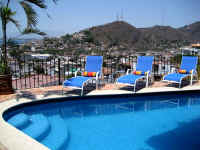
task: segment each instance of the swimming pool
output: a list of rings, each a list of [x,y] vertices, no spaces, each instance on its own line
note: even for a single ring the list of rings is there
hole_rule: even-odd
[[[3,116],[6,121],[48,147],[53,150],[120,150],[124,149],[129,150],[199,150],[200,144],[200,95],[199,91],[188,91],[184,92],[152,93],[129,95],[90,96],[84,97],[75,97],[56,99],[52,99],[19,105],[11,108],[4,113]]]

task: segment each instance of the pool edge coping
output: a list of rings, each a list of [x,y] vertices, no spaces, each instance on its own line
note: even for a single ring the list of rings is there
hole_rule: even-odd
[[[3,119],[3,114],[9,109],[13,107],[17,106],[21,104],[27,103],[31,103],[33,101],[29,100],[23,101],[10,100],[2,103],[4,103],[4,105],[2,107],[0,104],[0,131],[1,133],[0,138],[0,142],[6,150],[12,150],[16,149],[25,150],[29,149],[34,150],[51,150],[42,144],[37,141],[16,128],[8,123]],[[1,150],[1,146],[0,148]]]

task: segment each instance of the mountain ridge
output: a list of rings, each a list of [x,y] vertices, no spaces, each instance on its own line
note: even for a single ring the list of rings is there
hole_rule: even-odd
[[[85,29],[91,32],[95,40],[101,43],[103,43],[108,47],[114,46],[113,45],[112,43],[116,43],[114,45],[121,45],[125,46],[125,48],[138,49],[150,49],[163,48],[162,44],[163,45],[165,45],[167,49],[168,48],[176,48],[179,46],[186,45],[189,43],[196,42],[200,41],[200,22],[196,22],[192,24],[177,28],[174,28],[170,26],[164,26],[156,25],[151,27],[143,28],[137,28],[134,26],[126,22],[122,21],[117,21],[109,23],[103,25],[95,26],[88,29]]]

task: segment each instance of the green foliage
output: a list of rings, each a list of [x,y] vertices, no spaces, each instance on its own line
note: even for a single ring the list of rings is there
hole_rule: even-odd
[[[94,41],[94,37],[91,32],[92,31],[86,30],[85,29],[84,34],[85,36],[83,40],[85,41],[83,42],[94,43],[95,39]]]
[[[39,29],[35,29],[28,27],[29,28],[25,28],[22,32],[22,34],[35,34],[43,36],[47,34],[43,32],[42,33]]]
[[[82,42],[77,38],[76,38],[70,41],[72,45],[73,44],[78,44]]]
[[[45,69],[39,65],[36,65],[36,67],[35,65],[33,69],[36,71],[37,74],[44,74],[45,73]]]
[[[18,63],[20,68],[21,68],[21,65],[23,61],[22,62],[22,58],[24,55],[25,51],[27,51],[27,49],[30,49],[30,46],[26,46],[26,45],[21,48],[19,48],[19,47],[15,42],[14,44],[13,40],[10,40],[11,44],[10,42],[10,45],[8,41],[8,45],[11,46],[11,49],[8,51],[11,57],[17,60]]]
[[[85,50],[80,48],[81,49],[74,50],[74,55],[80,56],[78,55],[82,54],[85,54],[87,52]]]
[[[19,46],[15,40],[14,42],[14,39],[9,38],[7,42],[7,45],[12,48],[18,48]]]
[[[11,22],[16,25],[17,28],[19,28],[19,25],[17,21],[13,18],[16,14],[16,12],[11,10],[12,9],[7,7],[1,6],[0,9],[0,15],[2,23],[2,24],[6,25],[7,23]]]
[[[109,45],[109,47],[111,47],[119,45],[119,39],[115,39],[111,40],[111,41]]]
[[[65,50],[49,49],[44,50],[38,52],[41,54],[50,54],[55,56],[58,55],[63,56],[65,51]]]
[[[15,50],[13,47],[13,49],[9,51],[10,56],[14,58],[15,60],[16,58],[19,63],[21,60],[22,55],[23,56],[25,51],[23,50],[25,49],[19,49],[15,48]]]
[[[91,31],[87,30],[86,30],[83,32],[85,36],[90,36],[91,35]]]
[[[170,62],[171,64],[175,64],[179,66],[180,66],[181,61],[182,59],[182,55],[180,54],[178,55],[177,55],[171,58]]]
[[[5,65],[7,65],[7,25],[9,22],[13,23],[22,34],[27,34],[32,33],[44,36],[45,34],[46,33],[42,32],[38,29],[37,30],[38,18],[37,11],[35,11],[34,6],[36,6],[42,9],[46,9],[47,8],[46,4],[46,0],[22,0],[18,1],[5,0],[4,2],[0,1],[0,14],[1,24],[3,36],[3,51],[2,58]],[[26,19],[26,26],[21,32],[19,23],[18,22],[14,17],[16,14],[16,12],[12,10],[10,6],[9,5],[13,3],[16,4],[14,3],[18,2],[23,9],[25,13]],[[54,4],[55,3],[59,0],[53,0]]]
[[[72,35],[68,34],[65,35],[60,37],[63,39],[64,43],[68,42],[66,41],[71,41],[72,39]]]
[[[0,75],[7,74],[11,73],[10,72],[10,68],[2,61],[0,61]]]

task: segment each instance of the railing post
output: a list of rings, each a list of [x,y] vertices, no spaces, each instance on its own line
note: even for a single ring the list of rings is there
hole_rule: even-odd
[[[60,62],[60,58],[58,58],[58,73],[59,81],[59,85],[61,85],[61,71]]]

